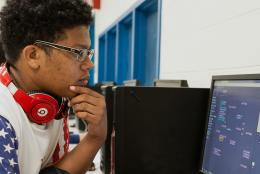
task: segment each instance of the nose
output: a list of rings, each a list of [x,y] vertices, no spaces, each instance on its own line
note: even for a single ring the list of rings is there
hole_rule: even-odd
[[[81,63],[80,68],[84,71],[86,71],[92,69],[94,67],[94,63],[88,58],[86,60]]]

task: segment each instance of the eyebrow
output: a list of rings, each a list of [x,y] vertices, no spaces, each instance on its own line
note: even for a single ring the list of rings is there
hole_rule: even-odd
[[[80,44],[76,44],[76,45],[71,46],[75,48],[86,49],[90,49],[90,46],[88,46]]]

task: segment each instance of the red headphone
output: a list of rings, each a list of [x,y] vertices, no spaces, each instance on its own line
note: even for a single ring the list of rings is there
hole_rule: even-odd
[[[1,83],[7,87],[12,94],[17,103],[21,106],[31,121],[39,124],[46,123],[52,120],[61,112],[62,108],[64,108],[64,102],[60,103],[55,98],[48,94],[40,92],[29,94],[22,90],[17,88],[12,81],[12,80],[7,70],[6,66],[1,66],[0,69],[0,79]]]

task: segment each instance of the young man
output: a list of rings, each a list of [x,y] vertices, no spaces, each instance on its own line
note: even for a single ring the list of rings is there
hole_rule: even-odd
[[[26,174],[47,173],[67,173],[76,174],[85,173],[106,137],[107,122],[105,101],[103,96],[85,87],[89,77],[88,70],[94,67],[90,59],[93,53],[90,49],[90,39],[88,27],[92,20],[91,9],[88,5],[81,0],[7,0],[7,4],[2,10],[0,14],[0,27],[2,40],[7,62],[0,69],[0,173],[17,173]],[[68,152],[68,132],[66,111],[67,105],[73,108],[76,116],[83,119],[88,122],[88,132],[81,142],[70,152]]]

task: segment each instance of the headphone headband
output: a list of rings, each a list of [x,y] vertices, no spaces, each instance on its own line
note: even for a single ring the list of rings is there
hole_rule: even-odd
[[[11,82],[12,80],[9,74],[5,65],[4,65],[0,67],[0,81],[6,86],[8,86]]]

